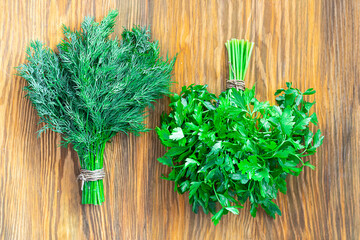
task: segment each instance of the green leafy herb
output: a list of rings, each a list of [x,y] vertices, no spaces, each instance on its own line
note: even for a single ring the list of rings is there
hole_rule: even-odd
[[[172,94],[170,104],[172,111],[168,114],[163,114],[161,127],[156,129],[162,143],[170,149],[159,161],[173,169],[165,179],[175,182],[175,190],[182,194],[189,191],[189,199],[195,213],[201,206],[205,213],[211,212],[213,221],[216,225],[224,214],[228,213],[239,214],[239,210],[248,199],[251,204],[250,214],[256,216],[257,209],[260,205],[269,215],[275,218],[275,213],[281,215],[281,211],[272,200],[277,198],[278,190],[285,194],[287,190],[285,180],[288,174],[298,176],[305,166],[315,169],[309,162],[303,162],[302,157],[314,154],[323,141],[320,130],[314,134],[309,127],[310,122],[317,124],[315,113],[310,114],[310,107],[315,103],[305,101],[303,96],[315,93],[312,89],[303,93],[298,89],[292,88],[289,82],[286,89],[281,89],[276,92],[277,105],[272,106],[267,102],[260,102],[255,97],[255,88],[242,91],[234,89],[229,89],[217,97],[207,91],[207,87],[202,85],[183,87],[180,95]],[[216,203],[220,204],[220,209],[216,210]]]
[[[165,179],[175,182],[175,190],[182,194],[189,191],[189,199],[195,214],[201,206],[205,213],[212,212],[214,225],[218,223],[223,215],[228,213],[239,214],[239,210],[249,198],[251,205],[250,214],[255,217],[259,205],[271,216],[275,219],[275,213],[281,215],[281,211],[272,200],[276,198],[279,191],[285,194],[287,190],[285,178],[289,175],[299,175],[305,165],[314,170],[314,166],[308,162],[303,162],[302,157],[313,155],[324,140],[319,129],[315,134],[309,128],[310,122],[317,125],[316,113],[310,114],[310,108],[316,102],[308,102],[304,100],[304,95],[310,95],[315,93],[314,89],[309,89],[303,93],[298,89],[294,88],[287,82],[287,89],[280,89],[275,92],[277,105],[272,106],[267,102],[260,102],[255,97],[255,88],[239,91],[233,81],[243,81],[248,67],[253,47],[253,43],[243,40],[232,39],[225,44],[228,51],[229,61],[229,77],[233,88],[227,90],[217,97],[207,91],[207,86],[195,85],[183,88],[180,95],[175,94],[171,96],[170,106],[172,110],[168,115],[163,114],[161,127],[156,129],[161,141],[170,150],[162,157],[157,160],[173,169]],[[216,204],[221,205],[220,209],[216,211]]]
[[[164,94],[168,94],[171,81],[171,74],[175,60],[163,60],[160,56],[158,42],[150,42],[150,31],[145,28],[135,27],[131,30],[124,29],[121,40],[115,38],[111,40],[110,35],[114,30],[115,20],[118,13],[112,10],[100,23],[95,22],[93,18],[88,17],[83,21],[80,32],[64,26],[63,30],[65,37],[57,47],[57,52],[53,51],[39,41],[31,42],[27,52],[27,63],[18,67],[18,74],[26,80],[28,84],[25,88],[28,97],[36,108],[40,118],[40,122],[44,124],[40,132],[50,129],[63,135],[65,145],[71,142],[79,156],[81,168],[89,170],[103,169],[103,155],[106,143],[118,132],[137,134],[147,130],[143,124],[145,107],[151,106],[153,102]],[[103,180],[85,182],[82,194],[82,204],[100,204],[104,201]],[[180,133],[175,133],[174,139],[181,137]]]

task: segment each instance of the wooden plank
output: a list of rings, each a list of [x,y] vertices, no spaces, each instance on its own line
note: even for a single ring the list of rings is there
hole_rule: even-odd
[[[360,150],[359,146],[360,132],[360,61],[360,1],[310,1],[209,1],[163,0],[109,1],[105,0],[91,1],[2,0],[0,20],[0,96],[0,239],[7,239],[258,239],[360,239]],[[105,205],[98,207],[80,205],[80,188],[76,178],[80,170],[76,153],[72,149],[58,148],[61,139],[59,135],[49,132],[36,138],[38,116],[22,91],[25,81],[14,75],[14,67],[25,61],[25,48],[31,39],[38,39],[54,47],[62,36],[61,23],[78,28],[84,16],[91,15],[100,20],[110,9],[119,9],[120,13],[116,33],[121,33],[121,26],[129,27],[135,24],[151,24],[154,39],[159,39],[163,54],[179,54],[174,73],[175,81],[172,90],[178,93],[183,85],[195,84],[208,84],[210,90],[218,94],[225,89],[225,80],[228,76],[227,59],[224,43],[231,38],[246,38],[256,43],[246,80],[249,87],[256,83],[258,99],[274,102],[273,92],[289,81],[302,90],[313,86],[316,90],[316,110],[321,128],[325,135],[324,143],[317,154],[309,159],[318,167],[314,172],[307,168],[298,178],[288,177],[288,195],[281,194],[276,201],[284,215],[273,220],[261,210],[256,218],[250,217],[248,204],[237,216],[227,214],[215,228],[210,220],[211,216],[203,213],[195,214],[191,211],[186,195],[179,195],[173,192],[173,184],[159,178],[162,173],[168,173],[169,169],[156,161],[165,151],[153,130],[140,137],[118,135],[106,147]],[[164,99],[158,102],[146,122],[152,129],[159,124],[159,115],[168,108],[169,99]]]

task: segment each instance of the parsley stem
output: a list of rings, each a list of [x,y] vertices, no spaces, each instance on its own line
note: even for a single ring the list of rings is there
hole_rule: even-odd
[[[254,43],[248,41],[243,39],[239,40],[240,39],[231,39],[226,42],[225,45],[227,49],[228,53],[229,65],[229,79],[232,80],[239,80],[244,81],[245,76],[249,65],[251,54],[253,49]]]
[[[215,186],[215,182],[213,185],[213,189],[217,199],[220,204],[221,202],[216,191]]]

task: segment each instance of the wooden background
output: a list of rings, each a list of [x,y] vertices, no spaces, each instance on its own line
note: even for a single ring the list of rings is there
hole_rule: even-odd
[[[22,0],[0,0],[0,231],[0,239],[227,239],[360,239],[360,79],[360,1],[303,0],[299,1],[255,1],[153,0],[120,1]],[[317,167],[316,171],[306,170],[298,178],[288,177],[288,195],[281,194],[276,201],[284,215],[273,220],[261,210],[256,218],[250,217],[248,204],[239,216],[226,215],[216,228],[212,223],[209,215],[192,213],[186,195],[181,196],[173,192],[173,183],[160,179],[160,174],[169,172],[168,168],[163,166],[155,160],[165,152],[154,131],[140,137],[118,135],[106,148],[106,159],[105,204],[100,207],[80,205],[80,187],[76,179],[79,169],[77,155],[72,149],[58,148],[61,137],[51,132],[36,137],[38,116],[22,91],[25,81],[14,75],[14,67],[24,62],[24,50],[31,39],[39,39],[53,47],[62,38],[61,23],[78,28],[85,15],[95,16],[98,21],[111,9],[118,9],[120,14],[116,28],[117,35],[121,32],[121,26],[129,27],[134,24],[151,25],[154,38],[159,40],[163,53],[179,54],[175,69],[175,81],[172,90],[179,93],[182,85],[197,84],[208,84],[211,91],[218,94],[224,89],[227,72],[225,41],[231,38],[246,38],[255,42],[255,48],[247,77],[247,87],[256,83],[258,98],[274,102],[273,92],[290,80],[301,90],[311,87],[316,89],[316,110],[321,128],[325,135],[324,143],[316,155],[310,159]],[[151,129],[159,124],[159,114],[167,109],[168,99],[162,99],[146,121]]]

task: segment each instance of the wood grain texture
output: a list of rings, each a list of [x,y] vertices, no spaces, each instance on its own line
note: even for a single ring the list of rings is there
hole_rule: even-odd
[[[0,0],[0,239],[360,239],[360,51],[360,0],[251,1],[155,0],[118,1],[100,0],[94,1]],[[78,28],[85,15],[93,15],[98,20],[105,16],[109,9],[118,9],[120,13],[116,29],[118,35],[123,25],[129,27],[135,24],[151,24],[154,38],[159,40],[163,54],[173,55],[179,53],[175,69],[175,81],[172,90],[179,93],[182,85],[197,84],[208,84],[210,90],[218,94],[224,89],[227,76],[226,53],[224,43],[230,38],[246,38],[256,43],[246,80],[249,87],[256,83],[258,98],[274,103],[273,91],[291,81],[302,90],[311,87],[316,89],[316,110],[321,128],[325,135],[324,143],[316,155],[308,159],[317,166],[316,172],[307,169],[298,178],[288,177],[288,194],[279,196],[276,201],[284,215],[273,220],[261,210],[256,218],[250,217],[248,204],[238,216],[226,215],[216,228],[212,223],[209,215],[192,213],[186,194],[182,196],[173,192],[173,183],[159,179],[161,173],[168,173],[169,169],[156,161],[165,151],[153,130],[139,137],[118,135],[106,146],[105,165],[107,175],[105,181],[105,205],[98,207],[81,205],[80,185],[75,179],[79,171],[78,157],[72,149],[58,148],[61,137],[51,131],[36,138],[38,116],[22,91],[25,81],[14,75],[14,67],[25,61],[25,48],[31,39],[40,39],[53,48],[62,36],[61,23]],[[146,122],[151,129],[159,124],[159,114],[168,108],[169,99],[163,99],[155,106]]]

